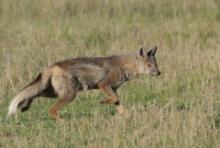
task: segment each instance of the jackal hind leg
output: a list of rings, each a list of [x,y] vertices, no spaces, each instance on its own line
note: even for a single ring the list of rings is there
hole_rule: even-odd
[[[61,117],[58,115],[58,111],[63,107],[72,101],[74,99],[60,98],[54,106],[50,108],[49,113],[50,116],[57,121],[62,121]]]
[[[59,99],[58,100],[56,104],[49,109],[49,115],[54,119],[57,121],[61,121],[61,119],[59,115],[58,116],[58,111],[63,107],[68,104],[72,101],[73,101],[76,96],[77,92],[76,83],[74,83],[74,81],[68,79],[68,78],[61,76],[57,76],[52,78],[52,84],[54,88],[56,93],[57,93]]]

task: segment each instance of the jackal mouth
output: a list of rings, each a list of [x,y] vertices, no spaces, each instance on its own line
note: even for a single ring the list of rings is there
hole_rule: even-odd
[[[153,76],[160,76],[161,74],[161,72],[159,71],[155,72],[154,72],[149,75]]]

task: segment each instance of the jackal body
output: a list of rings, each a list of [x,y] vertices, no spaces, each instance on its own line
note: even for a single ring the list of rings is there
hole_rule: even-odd
[[[107,95],[107,98],[102,100],[101,103],[114,104],[117,106],[119,113],[123,113],[123,108],[120,103],[119,98],[117,94],[117,90],[124,82],[132,79],[136,77],[141,74],[160,75],[160,71],[158,69],[155,57],[155,55],[157,48],[155,47],[146,53],[144,49],[140,49],[138,53],[133,55],[114,56],[106,57],[96,57],[94,58],[88,57],[71,59],[55,63],[46,69],[32,82],[28,85],[19,93],[15,97],[10,104],[9,109],[8,115],[15,114],[17,109],[20,108],[22,112],[28,110],[34,98],[41,96],[50,97],[52,98],[57,97],[59,98],[57,103],[49,110],[49,114],[54,118],[59,120],[60,119],[57,113],[58,110],[73,100],[79,91],[94,89],[99,89]]]

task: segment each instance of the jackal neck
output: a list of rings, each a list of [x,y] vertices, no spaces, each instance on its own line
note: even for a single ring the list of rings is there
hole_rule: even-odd
[[[141,66],[140,68],[141,65],[139,63],[139,59],[137,55],[129,55],[125,57],[123,57],[121,62],[124,76],[125,80],[130,80],[136,77],[140,74],[141,74],[142,70]]]

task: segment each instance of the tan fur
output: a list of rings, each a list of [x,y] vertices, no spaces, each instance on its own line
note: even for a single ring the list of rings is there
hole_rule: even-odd
[[[55,63],[46,69],[32,82],[23,89],[12,101],[9,107],[9,111],[8,115],[15,114],[18,107],[23,111],[28,110],[34,98],[41,96],[50,97],[52,98],[57,97],[59,98],[57,102],[54,106],[49,109],[49,115],[56,120],[61,120],[57,112],[64,106],[72,101],[76,96],[79,91],[94,89],[99,89],[106,94],[106,98],[101,101],[101,103],[106,104],[115,104],[117,110],[120,114],[124,114],[124,107],[120,104],[119,97],[117,93],[117,89],[125,82],[134,78],[141,74],[159,75],[160,73],[157,67],[156,60],[154,56],[156,52],[156,48],[155,48],[146,53],[141,48],[139,53],[134,55],[114,56],[107,57],[85,58],[79,58],[71,59]]]

